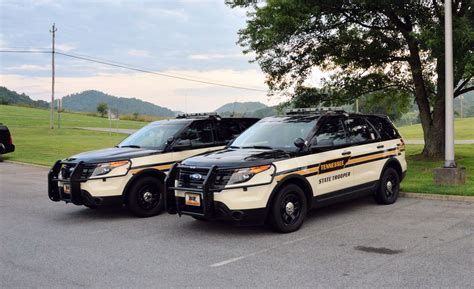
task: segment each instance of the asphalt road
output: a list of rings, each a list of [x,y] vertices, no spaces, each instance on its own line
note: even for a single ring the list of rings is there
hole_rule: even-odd
[[[125,209],[111,208],[95,210],[49,201],[46,192],[46,179],[47,169],[0,162],[0,288],[39,287],[55,288],[88,287],[102,288],[175,287],[270,287],[286,288],[303,287],[337,288],[350,287],[474,287],[474,204],[401,198],[396,204],[389,206],[376,206],[370,198],[334,206],[311,213],[301,230],[291,234],[279,234],[262,227],[240,228],[223,223],[200,222],[187,217],[164,215],[146,219],[133,218]]]

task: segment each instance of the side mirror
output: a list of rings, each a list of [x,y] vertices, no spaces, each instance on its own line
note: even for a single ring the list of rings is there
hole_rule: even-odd
[[[175,143],[173,147],[173,148],[178,149],[187,149],[192,147],[192,145],[191,140],[187,139],[182,140],[182,139]]]
[[[169,137],[166,142],[167,145],[169,145],[173,143],[175,139],[174,137]]]
[[[302,149],[305,145],[306,144],[305,140],[299,137],[300,138],[295,139],[294,144],[297,148]]]

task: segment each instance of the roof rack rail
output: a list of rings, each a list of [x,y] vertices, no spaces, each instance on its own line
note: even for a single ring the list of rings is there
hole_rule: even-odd
[[[287,115],[303,114],[307,114],[325,112],[345,112],[343,108],[341,107],[322,107],[320,108],[299,108],[287,109],[286,112]]]
[[[191,113],[179,114],[175,117],[178,119],[195,118],[207,118],[216,117],[214,118],[221,117],[215,112],[205,112],[203,113]]]

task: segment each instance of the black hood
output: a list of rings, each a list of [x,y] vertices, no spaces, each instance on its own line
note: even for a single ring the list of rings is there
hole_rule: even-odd
[[[247,167],[270,164],[274,161],[291,157],[288,153],[282,151],[276,150],[246,149],[226,149],[221,151],[213,152],[206,154],[189,158],[183,161],[182,164],[187,166],[204,167],[209,167],[216,165],[221,168],[232,167]]]
[[[70,157],[65,160],[67,161],[76,162],[83,161],[89,163],[93,163],[114,161],[123,160],[145,156],[160,153],[162,152],[158,150],[143,149],[139,148],[121,148],[117,147],[115,148],[110,148],[92,151],[81,153]]]

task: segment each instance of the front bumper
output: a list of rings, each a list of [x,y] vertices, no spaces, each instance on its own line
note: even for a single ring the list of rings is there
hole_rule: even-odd
[[[56,202],[63,201],[67,203],[72,203],[76,205],[101,206],[101,205],[108,204],[117,203],[122,201],[122,195],[124,184],[128,180],[121,180],[124,178],[113,178],[113,185],[105,185],[104,180],[100,179],[88,179],[83,176],[83,171],[88,166],[84,162],[72,163],[57,161],[50,170],[48,174],[48,195],[51,200]],[[68,165],[72,170],[68,178],[60,178],[60,172],[62,165]],[[64,191],[65,186],[69,186],[69,193]],[[101,185],[93,185],[100,182]],[[90,185],[84,185],[90,183]]]
[[[272,182],[254,186],[247,186],[227,188],[212,188],[219,170],[216,166],[209,169],[201,188],[189,187],[175,187],[175,182],[179,169],[179,165],[175,164],[171,169],[165,181],[166,186],[165,195],[165,205],[168,212],[172,214],[177,213],[180,215],[188,215],[211,220],[221,220],[230,221],[242,225],[246,225],[263,224],[267,213],[267,205],[273,186]],[[200,206],[194,206],[186,204],[186,194],[195,194],[199,199]]]

